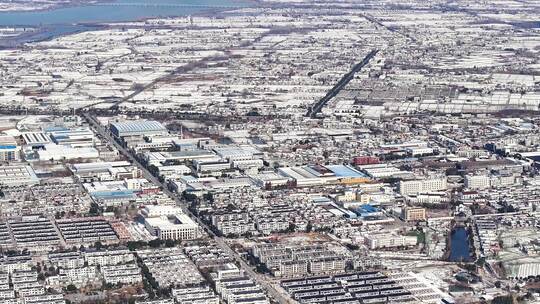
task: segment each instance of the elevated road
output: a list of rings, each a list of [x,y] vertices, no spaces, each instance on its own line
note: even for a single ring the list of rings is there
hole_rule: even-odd
[[[365,66],[376,56],[379,50],[372,50],[362,61],[354,66],[351,71],[345,74],[331,90],[320,100],[308,109],[306,116],[309,117],[315,118],[325,105],[334,97],[353,79],[354,75],[358,72]]]
[[[97,133],[112,144],[123,155],[139,168],[146,179],[161,187],[163,192],[176,202],[176,203],[187,215],[201,226],[209,235],[213,237],[219,247],[230,255],[239,264],[241,269],[243,270],[264,289],[269,297],[278,303],[292,303],[291,299],[274,288],[268,280],[262,275],[255,272],[251,266],[246,263],[242,257],[227,244],[224,238],[218,236],[202,221],[189,210],[184,202],[177,195],[170,191],[166,185],[148,171],[134,156],[130,151],[118,143],[108,131],[105,127],[104,127],[92,116],[88,113],[82,113],[82,115],[94,130]]]

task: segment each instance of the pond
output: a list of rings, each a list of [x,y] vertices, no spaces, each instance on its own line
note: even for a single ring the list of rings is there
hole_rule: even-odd
[[[450,250],[449,261],[456,262],[470,262],[472,259],[470,251],[469,234],[467,230],[463,227],[457,227],[452,230],[450,238]]]

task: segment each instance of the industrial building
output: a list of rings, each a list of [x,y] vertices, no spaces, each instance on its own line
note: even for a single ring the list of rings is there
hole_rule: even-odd
[[[69,145],[66,146],[62,145],[51,144],[47,144],[41,149],[37,151],[38,156],[40,161],[46,161],[51,160],[58,161],[62,160],[85,159],[94,159],[99,158],[99,152],[96,148],[92,147],[72,147]]]
[[[169,152],[149,152],[145,153],[145,157],[148,163],[154,165],[162,164],[166,162],[170,162],[172,163],[177,162],[181,162],[197,160],[203,160],[210,161],[214,160],[216,161],[220,159],[216,154],[211,151],[205,150],[196,149],[194,150],[179,151]]]
[[[58,145],[65,146],[73,148],[84,148],[93,147],[95,144],[95,136],[93,132],[88,128],[78,128],[74,129],[62,128],[53,128],[45,131],[50,137],[53,142]]]
[[[25,146],[27,146],[33,148],[42,148],[44,145],[52,143],[52,141],[49,135],[42,132],[27,132],[21,134]]]
[[[134,136],[145,136],[162,135],[166,135],[168,132],[165,126],[163,126],[160,122],[154,121],[148,121],[134,120],[136,121],[112,122],[109,126],[111,131],[113,135],[119,138]]]
[[[303,187],[328,184],[357,184],[366,183],[371,180],[368,176],[348,165],[328,165],[324,166],[320,165],[306,165],[308,166],[286,167],[278,168],[277,172],[281,175],[292,179],[298,187]]]

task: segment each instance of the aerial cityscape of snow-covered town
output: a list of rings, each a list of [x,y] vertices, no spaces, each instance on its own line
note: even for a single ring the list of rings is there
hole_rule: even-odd
[[[86,24],[84,29],[37,39],[32,33],[49,33],[51,25],[2,25],[0,14],[0,304],[123,303],[167,304],[374,303],[466,304],[471,303],[540,303],[540,147],[540,2],[532,0],[454,1],[334,0],[260,0],[240,5],[184,3],[180,0],[178,7],[203,8],[200,13]],[[0,2],[0,10],[20,12],[81,5],[81,1],[31,1]],[[112,10],[139,4],[110,2],[95,5]]]

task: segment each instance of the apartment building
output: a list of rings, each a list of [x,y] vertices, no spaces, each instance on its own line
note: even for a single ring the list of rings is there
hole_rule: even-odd
[[[103,276],[105,283],[112,284],[120,284],[118,283],[127,284],[137,284],[142,282],[142,278],[141,269],[134,262],[129,264],[125,264],[104,266],[101,267],[101,272]]]
[[[365,243],[370,249],[393,248],[398,247],[417,246],[417,236],[406,236],[388,233],[377,233],[375,234],[369,234],[365,236]]]
[[[405,181],[403,180],[399,182],[399,193],[403,195],[415,195],[421,193],[440,191],[444,191],[447,190],[447,180],[445,176],[441,178],[433,178],[417,180],[409,180]]]
[[[21,148],[18,144],[16,140],[11,136],[4,136],[0,135],[0,162],[6,162],[17,161],[21,160]]]
[[[403,209],[402,207],[401,217],[403,220],[408,222],[411,221],[421,221],[426,220],[426,212],[425,208],[411,207],[404,207]]]

